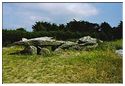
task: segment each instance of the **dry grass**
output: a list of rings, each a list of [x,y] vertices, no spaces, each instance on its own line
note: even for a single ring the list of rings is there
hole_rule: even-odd
[[[18,50],[21,50],[22,48],[23,47],[18,47],[16,46],[7,48],[3,48],[3,72],[3,83],[122,83],[122,58],[116,54],[114,52],[117,46],[122,47],[122,40],[118,41],[105,43],[103,43],[108,45],[105,45],[105,46],[109,46],[111,48],[105,48],[104,49],[104,45],[102,45],[98,48],[90,51],[70,51],[70,50],[62,52],[63,53],[57,54],[53,54],[49,56],[44,57],[39,55],[10,55],[10,53],[12,53]],[[109,45],[114,44],[111,46]]]

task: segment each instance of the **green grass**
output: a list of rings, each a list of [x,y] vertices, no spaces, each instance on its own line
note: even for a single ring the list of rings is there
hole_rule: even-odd
[[[121,40],[117,40],[110,42],[105,42],[98,46],[99,49],[102,50],[108,50],[106,49],[110,50],[113,50],[122,49],[123,45],[122,47],[123,44],[122,39]]]
[[[123,82],[122,71],[122,58],[113,51],[117,50],[115,49],[122,48],[122,40],[116,40],[118,41],[109,42],[105,42],[95,49],[87,51],[74,51],[68,50],[58,54],[54,54],[46,56],[34,55],[10,55],[10,53],[15,53],[13,52],[18,51],[23,49],[22,47],[12,46],[14,47],[3,48],[3,58],[2,60],[3,66],[2,70],[3,76],[2,75],[3,83],[121,83]]]

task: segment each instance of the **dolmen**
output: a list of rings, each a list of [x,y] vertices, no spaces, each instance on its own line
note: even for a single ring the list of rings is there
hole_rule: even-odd
[[[48,53],[50,53],[50,51],[59,52],[59,51],[68,49],[71,50],[84,50],[88,48],[94,48],[98,46],[98,43],[103,42],[100,40],[95,39],[97,38],[93,38],[89,36],[84,36],[86,37],[83,37],[79,39],[75,42],[69,41],[62,41],[54,39],[52,38],[54,37],[42,37],[29,39],[23,38],[21,39],[23,40],[15,42],[14,44],[19,45],[23,45],[25,47],[23,51],[20,52],[22,53],[29,54],[42,55]]]

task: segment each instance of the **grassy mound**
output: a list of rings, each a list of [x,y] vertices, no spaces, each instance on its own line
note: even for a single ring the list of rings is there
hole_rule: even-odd
[[[105,42],[95,49],[86,51],[75,51],[67,50],[62,52],[58,54],[52,54],[47,56],[37,55],[28,55],[10,54],[18,51],[19,51],[23,49],[23,47],[19,47],[15,46],[11,47],[3,48],[3,58],[2,56],[3,68],[2,72],[3,74],[3,83],[121,83],[123,82],[122,71],[122,59],[119,55],[115,54],[115,50],[121,48],[122,48],[122,40],[115,40],[117,41],[109,42]]]

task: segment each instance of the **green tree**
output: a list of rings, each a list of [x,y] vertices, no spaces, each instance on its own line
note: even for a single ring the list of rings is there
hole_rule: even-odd
[[[32,26],[33,31],[40,31],[45,30],[47,29],[43,26],[43,22],[39,22],[41,21],[37,22],[36,21],[35,25]]]
[[[114,35],[116,39],[124,38],[123,37],[123,22],[121,20],[119,24],[116,28],[115,26],[114,33]]]
[[[15,30],[20,31],[26,32],[26,29],[25,29],[21,27],[22,28],[18,28]]]
[[[101,23],[99,31],[102,33],[100,35],[101,39],[106,40],[112,40],[113,38],[113,30],[111,26],[106,22],[102,22],[104,23]]]

